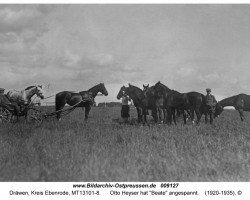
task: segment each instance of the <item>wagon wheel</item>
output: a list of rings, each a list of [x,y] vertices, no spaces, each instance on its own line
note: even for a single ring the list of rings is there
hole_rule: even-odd
[[[39,110],[33,109],[29,109],[27,112],[27,121],[30,123],[34,123],[41,124],[43,120],[43,116],[41,111]]]
[[[7,109],[3,107],[0,107],[0,123],[7,123],[11,121],[11,116],[12,116],[11,112]]]

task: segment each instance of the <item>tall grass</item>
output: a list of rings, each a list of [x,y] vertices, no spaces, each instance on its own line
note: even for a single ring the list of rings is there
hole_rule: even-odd
[[[49,118],[40,126],[23,122],[12,124],[0,124],[0,181],[250,181],[250,116],[246,113],[246,122],[241,122],[236,111],[225,111],[220,118],[216,119],[213,125],[206,125],[202,122],[200,126],[184,125],[181,118],[177,126],[159,125],[144,126],[140,125],[120,125],[112,120],[120,116],[120,108],[92,108],[89,121],[85,123],[82,109],[78,109],[66,116],[59,123],[53,118]],[[136,116],[135,110],[131,110],[132,117]]]

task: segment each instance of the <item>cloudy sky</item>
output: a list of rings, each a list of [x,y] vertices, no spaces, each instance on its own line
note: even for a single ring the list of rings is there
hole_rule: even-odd
[[[64,90],[86,90],[100,82],[104,82],[109,93],[109,97],[97,97],[95,101],[116,101],[117,92],[121,86],[129,83],[142,87],[143,83],[155,84],[159,80],[169,87],[181,92],[196,91],[204,93],[206,87],[210,87],[218,99],[243,92],[250,94],[250,33],[250,5],[141,5],[29,5],[2,5],[0,7],[0,86],[7,89],[22,89],[29,85],[40,84],[49,84],[48,95]]]

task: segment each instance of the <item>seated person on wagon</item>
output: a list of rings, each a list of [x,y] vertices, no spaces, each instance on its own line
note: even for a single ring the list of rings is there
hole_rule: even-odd
[[[21,113],[20,114],[20,109],[17,103],[13,102],[10,102],[9,100],[4,93],[5,89],[4,88],[0,88],[0,105],[1,105],[5,107],[9,110],[12,110],[14,108],[15,113],[16,111],[16,115],[20,115]]]

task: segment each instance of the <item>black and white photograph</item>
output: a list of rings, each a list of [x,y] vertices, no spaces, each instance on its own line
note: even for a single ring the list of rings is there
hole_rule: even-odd
[[[87,4],[69,4],[0,4],[0,182],[193,182],[250,182],[250,4]]]

